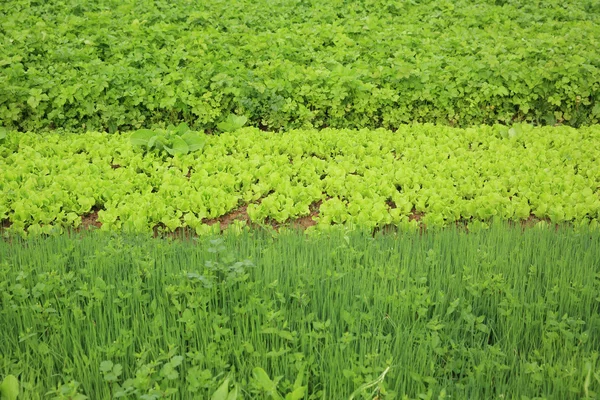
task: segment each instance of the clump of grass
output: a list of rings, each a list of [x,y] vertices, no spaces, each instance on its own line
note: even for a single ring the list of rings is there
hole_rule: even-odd
[[[595,398],[600,391],[600,234],[567,230],[524,230],[500,226],[474,234],[453,230],[372,237],[369,233],[332,233],[315,238],[292,232],[273,237],[257,233],[178,241],[91,232],[75,237],[64,236],[0,242],[0,378],[11,374],[18,377],[24,398],[101,398],[190,399],[226,395],[235,398],[311,399],[366,398]]]

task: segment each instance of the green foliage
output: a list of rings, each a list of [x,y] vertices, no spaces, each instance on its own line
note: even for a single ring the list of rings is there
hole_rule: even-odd
[[[0,376],[18,375],[22,399],[202,399],[223,400],[256,399],[304,400],[337,399],[449,399],[597,398],[600,393],[600,318],[597,313],[599,301],[600,232],[494,226],[477,234],[453,229],[375,236],[368,232],[334,232],[313,237],[292,231],[275,237],[257,232],[180,241],[94,232],[76,235],[0,241],[0,336],[4,342],[0,358]]]
[[[235,385],[231,392],[229,389],[229,385],[230,377],[227,377],[221,385],[212,395],[210,399],[213,400],[235,400],[238,398],[239,386]]]
[[[89,397],[81,393],[80,383],[71,379],[68,383],[64,384],[60,381],[55,388],[47,392],[45,396],[53,396],[48,398],[52,400],[87,400]]]
[[[600,11],[596,0],[426,1],[335,1],[327,0],[295,1],[243,0],[232,2],[211,0],[200,2],[175,1],[168,4],[147,0],[50,0],[46,1],[6,0],[0,2],[1,27],[0,66],[0,124],[19,131],[62,128],[72,131],[100,130],[108,131],[148,129],[185,122],[196,130],[230,130],[217,126],[229,115],[246,115],[249,125],[274,130],[298,128],[395,128],[403,122],[429,122],[463,126],[524,121],[539,124],[593,124],[600,120],[600,72],[599,57]]]
[[[246,116],[238,116],[230,114],[227,119],[217,125],[218,129],[224,132],[232,132],[241,128],[246,124],[247,120]]]
[[[0,219],[12,224],[8,231],[33,234],[52,234],[81,226],[82,217],[96,212],[103,231],[151,232],[153,228],[171,232],[183,227],[202,235],[220,228],[218,224],[208,226],[209,222],[234,211],[245,212],[250,222],[284,224],[302,217],[313,218],[317,225],[310,230],[325,230],[334,225],[372,229],[392,226],[410,230],[420,226],[441,227],[463,222],[472,230],[486,228],[494,219],[518,222],[534,219],[554,224],[597,225],[600,217],[600,173],[597,148],[600,137],[600,126],[576,129],[567,127],[537,127],[516,124],[511,127],[501,126],[460,129],[429,125],[402,126],[397,132],[360,130],[293,131],[274,134],[251,128],[205,136],[206,143],[201,151],[164,157],[166,153],[155,150],[140,152],[130,145],[130,136],[125,134],[47,135],[31,134],[11,135],[10,151],[0,158],[0,189]]]
[[[0,400],[16,400],[19,394],[19,383],[17,378],[13,375],[7,375],[0,384]]]
[[[141,129],[134,132],[130,137],[130,141],[133,146],[141,147],[149,151],[155,149],[160,152],[164,151],[172,156],[177,155],[183,155],[203,149],[205,142],[204,135],[193,133],[185,123],[182,123],[176,127],[171,125],[165,130],[155,130]]]

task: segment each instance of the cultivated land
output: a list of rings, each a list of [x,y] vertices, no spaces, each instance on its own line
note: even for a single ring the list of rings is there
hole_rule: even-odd
[[[291,226],[323,230],[339,223],[367,229],[437,227],[460,223],[472,228],[487,226],[493,219],[528,224],[535,222],[597,226],[600,215],[600,166],[598,150],[600,128],[538,127],[523,125],[460,129],[429,125],[401,126],[396,132],[384,131],[315,130],[272,133],[248,128],[205,138],[197,151],[171,156],[167,151],[131,145],[131,134],[11,134],[0,147],[0,184],[6,195],[0,199],[0,217],[11,232],[50,233],[92,225],[108,231],[147,232],[170,232],[182,230],[198,234],[215,232],[230,225],[240,228],[248,225]]]
[[[595,399],[600,397],[600,65],[600,4],[596,1],[345,1],[306,0],[258,1],[6,0],[0,4],[0,400],[43,399],[288,399]]]
[[[517,398],[596,398],[600,385],[598,354],[600,285],[600,237],[599,233],[497,227],[475,234],[453,230],[372,237],[369,233],[327,234],[308,238],[302,233],[279,234],[276,238],[258,232],[189,241],[148,239],[138,236],[95,233],[76,237],[61,236],[0,243],[0,335],[2,342],[0,370],[19,374],[26,398],[74,398],[75,393],[84,393],[94,399],[117,398],[139,399],[172,398],[209,399],[228,378],[229,390],[238,392],[237,398],[346,399],[354,392],[354,398],[437,398],[468,399]]]
[[[211,130],[230,113],[248,116],[252,125],[274,130],[296,128],[396,128],[401,123],[430,122],[466,126],[481,124],[523,122],[578,125],[596,123],[600,118],[600,40],[600,6],[597,0],[472,1],[300,0],[177,1],[134,0],[78,0],[50,1],[8,0],[0,3],[0,118],[7,127],[28,130],[63,128],[74,130],[126,130],[184,121],[194,129]]]

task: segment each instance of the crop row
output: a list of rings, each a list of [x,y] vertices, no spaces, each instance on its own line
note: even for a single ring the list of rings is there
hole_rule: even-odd
[[[23,399],[32,399],[149,399],[274,399],[278,400],[355,399],[594,399],[600,392],[600,349],[599,282],[600,234],[549,229],[525,230],[505,228],[470,234],[450,229],[435,233],[373,236],[356,232],[308,239],[298,232],[272,237],[255,233],[179,242],[91,232],[74,239],[66,235],[42,239],[0,241],[0,380],[9,374],[17,377]]]
[[[207,224],[226,216],[243,215],[238,224],[271,222],[281,224],[303,217],[323,229],[336,223],[371,229],[388,225],[415,227],[419,225],[441,226],[460,221],[475,224],[492,220],[521,221],[534,217],[556,223],[597,224],[600,216],[600,165],[598,161],[597,144],[600,140],[600,127],[575,128],[563,127],[499,126],[462,129],[427,125],[403,126],[396,132],[381,130],[348,130],[294,131],[278,134],[247,128],[217,136],[205,136],[204,148],[191,153],[171,155],[154,149],[147,151],[131,146],[129,134],[90,133],[82,135],[11,133],[0,144],[0,218],[15,231],[48,232],[79,226],[84,218],[95,217],[103,230],[148,231],[156,226],[171,231],[184,227],[200,233],[215,229]]]
[[[394,128],[406,122],[426,122],[465,126],[487,123],[522,121],[552,125],[558,122],[575,126],[599,122],[600,64],[599,58],[600,8],[596,0],[544,1],[498,0],[478,1],[408,1],[400,3],[382,0],[344,1],[317,0],[172,2],[107,0],[47,1],[5,0],[0,3],[0,125],[23,131],[60,128],[76,131],[97,130],[128,130],[160,124],[185,122],[197,130],[211,130],[229,114],[245,115],[253,126],[273,130],[299,128]]]

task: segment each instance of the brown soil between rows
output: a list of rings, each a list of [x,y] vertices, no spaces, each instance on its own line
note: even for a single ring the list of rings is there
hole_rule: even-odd
[[[209,225],[220,224],[221,231],[225,230],[225,229],[235,221],[245,221],[248,225],[252,223],[248,215],[247,210],[248,205],[244,205],[240,207],[231,211],[220,217],[215,218],[211,219],[206,219],[202,221]]]
[[[271,219],[264,220],[262,224],[252,221],[247,212],[247,204],[241,206],[219,217],[210,219],[204,219],[203,224],[212,225],[219,224],[221,232],[225,231],[228,227],[236,221],[242,221],[252,228],[260,228],[268,225],[278,232],[283,227],[289,227],[299,230],[303,230],[316,225],[320,212],[321,200],[310,205],[310,214],[286,221],[281,223]],[[97,228],[101,228],[102,224],[98,219],[101,208],[94,207],[90,212],[81,216],[81,223],[75,231],[82,231]],[[163,236],[161,235],[175,236],[182,234],[187,236],[196,234],[192,229],[186,228],[177,228],[175,232],[165,233],[165,225],[159,224],[153,228],[154,236]],[[527,219],[516,222],[510,221],[511,224],[519,225],[523,228],[533,227],[539,222],[543,221],[551,223],[550,218],[539,218],[532,214]],[[423,231],[427,228],[421,221],[424,215],[413,208],[409,217],[409,221],[415,221],[420,222],[420,230]],[[383,226],[385,227],[376,228],[374,232],[392,232],[397,229],[393,226]],[[7,218],[0,222],[0,230],[9,228],[12,224]],[[468,230],[467,225],[469,220],[456,221],[456,227],[462,227]],[[391,202],[387,204],[391,209],[396,208],[395,204]],[[559,225],[555,223],[555,228],[558,229]]]
[[[98,219],[98,213],[101,209],[94,208],[90,213],[86,214],[81,217],[82,219],[81,227],[86,228],[93,226],[97,228],[101,228],[102,224]]]

